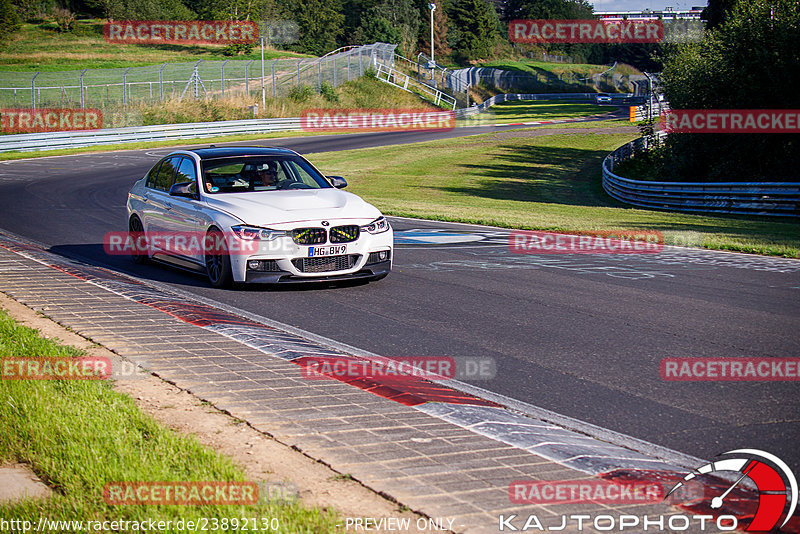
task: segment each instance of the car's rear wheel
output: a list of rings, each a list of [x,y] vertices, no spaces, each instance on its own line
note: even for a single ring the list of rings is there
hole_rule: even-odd
[[[142,264],[147,263],[148,258],[147,252],[141,252],[136,245],[141,241],[140,236],[144,235],[144,230],[142,222],[138,217],[134,215],[129,219],[129,234],[134,244],[134,250],[131,255],[133,261],[138,264]]]
[[[230,259],[224,237],[223,233],[216,228],[212,228],[207,235],[207,240],[205,258],[206,269],[210,284],[216,288],[228,288],[232,286],[233,279]]]

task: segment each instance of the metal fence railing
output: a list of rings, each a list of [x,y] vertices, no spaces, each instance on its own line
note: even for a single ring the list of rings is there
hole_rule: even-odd
[[[470,103],[468,91],[469,87],[464,84],[459,84],[459,81],[452,77],[452,71],[433,62],[423,53],[419,53],[415,61],[396,54],[394,68],[413,77],[424,84],[449,95],[457,101],[457,107],[468,107]]]
[[[635,156],[638,151],[646,150],[654,140],[643,137],[626,144],[614,151],[605,158],[602,165],[602,183],[606,192],[615,199],[636,206],[677,211],[793,217],[800,217],[800,182],[662,182],[634,180],[622,177],[614,173],[615,166],[622,162]],[[656,138],[662,138],[667,134],[658,131]]]
[[[294,87],[309,86],[319,90],[323,82],[336,86],[360,76],[371,66],[375,67],[379,63],[393,65],[396,45],[376,43],[371,45],[343,48],[320,58],[260,60],[207,60],[115,69],[89,69],[54,72],[18,72],[0,71],[0,108],[41,108],[54,107],[116,109],[140,102],[160,102],[171,98],[200,97],[219,98],[240,94],[256,97],[261,95],[263,86],[266,97],[286,97]]]
[[[643,75],[625,75],[615,72],[613,67],[604,72],[586,77],[577,72],[567,71],[560,74],[542,71],[529,74],[523,74],[518,72],[486,67],[472,67],[450,71],[450,75],[446,80],[447,87],[459,90],[480,84],[488,86],[504,92],[533,93],[548,92],[621,92],[625,93],[634,92],[637,83],[645,82],[647,78]]]
[[[438,106],[445,107],[455,110],[458,101],[452,96],[415,78],[397,70],[385,64],[379,63],[377,68],[376,77],[380,80],[409,92],[414,93]]]

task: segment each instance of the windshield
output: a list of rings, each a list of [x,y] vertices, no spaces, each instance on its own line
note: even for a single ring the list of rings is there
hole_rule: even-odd
[[[203,186],[205,191],[211,194],[282,190],[291,189],[312,189],[331,188],[330,183],[304,159],[296,156],[239,156],[235,157],[207,160],[202,163],[203,171]]]

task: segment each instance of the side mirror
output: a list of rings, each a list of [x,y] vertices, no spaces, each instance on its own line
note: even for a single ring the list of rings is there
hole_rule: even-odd
[[[193,182],[175,183],[170,189],[169,194],[170,196],[183,197],[194,199],[199,198],[195,191],[192,190]]]
[[[333,186],[340,189],[344,188],[348,185],[346,181],[343,177],[339,176],[330,176],[326,177],[328,178]]]

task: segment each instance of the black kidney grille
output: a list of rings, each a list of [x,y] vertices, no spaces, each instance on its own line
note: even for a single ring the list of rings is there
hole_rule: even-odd
[[[355,225],[347,225],[345,226],[340,226],[331,228],[330,233],[330,243],[345,243],[357,240],[359,236],[359,226]]]
[[[295,243],[299,245],[308,245],[321,244],[327,242],[327,236],[325,228],[300,228],[292,230],[292,237]]]
[[[342,255],[322,257],[300,258],[291,261],[299,271],[306,273],[310,273],[346,270],[354,267],[358,259],[359,255],[354,254],[350,255]]]

